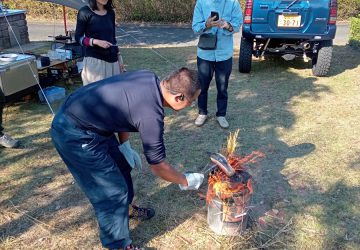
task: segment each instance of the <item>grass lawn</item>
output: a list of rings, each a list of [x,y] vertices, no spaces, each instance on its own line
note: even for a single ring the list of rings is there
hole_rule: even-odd
[[[225,237],[215,235],[208,227],[206,220],[207,211],[205,202],[197,193],[206,193],[206,184],[199,191],[181,192],[178,187],[153,176],[147,166],[140,172],[134,170],[133,175],[137,204],[154,206],[157,214],[152,220],[139,223],[131,222],[131,235],[135,243],[153,249],[360,249],[360,104],[360,52],[345,46],[334,46],[333,64],[329,77],[319,78],[312,76],[309,65],[301,61],[286,62],[282,60],[254,61],[252,74],[240,74],[237,70],[237,57],[235,57],[229,88],[228,119],[230,123],[229,131],[221,129],[215,121],[216,89],[212,83],[209,99],[209,110],[211,117],[203,127],[199,128],[192,125],[198,113],[195,107],[178,112],[167,110],[165,137],[168,161],[181,171],[201,171],[209,161],[206,151],[216,152],[225,144],[228,134],[240,128],[237,153],[243,155],[259,149],[266,155],[265,159],[248,167],[255,180],[255,191],[252,201],[251,221],[252,227],[240,237]],[[19,149],[0,149],[0,249],[101,249],[96,222],[90,205],[73,180],[51,143],[49,131],[52,116],[47,106],[32,101],[15,103],[5,109],[4,124],[7,132],[22,142]],[[162,77],[174,69],[148,48],[123,48],[123,55],[128,70],[145,68],[153,70]],[[181,48],[159,48],[158,51],[179,66],[187,65],[196,69],[196,47]],[[132,144],[138,151],[142,151],[138,135],[134,134]],[[82,84],[75,78],[75,85],[67,86],[67,94]]]

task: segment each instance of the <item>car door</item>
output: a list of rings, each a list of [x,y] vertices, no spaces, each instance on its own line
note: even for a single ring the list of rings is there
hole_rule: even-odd
[[[253,2],[252,21],[251,29],[255,33],[274,33],[278,34],[285,33],[321,34],[326,33],[330,10],[329,5],[329,0],[300,0],[296,1],[292,0],[256,0]]]

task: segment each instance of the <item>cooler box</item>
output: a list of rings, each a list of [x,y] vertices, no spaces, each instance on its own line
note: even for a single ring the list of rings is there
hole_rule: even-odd
[[[47,100],[48,98],[49,103],[51,103],[57,100],[61,100],[61,99],[65,98],[65,88],[55,86],[51,86],[44,89],[43,90],[44,94],[45,93]],[[41,102],[45,103],[46,101],[40,89],[38,92],[38,95]]]
[[[13,61],[0,61],[0,86],[7,100],[12,96],[21,96],[26,94],[37,87],[38,75],[35,56],[18,54],[17,58]]]

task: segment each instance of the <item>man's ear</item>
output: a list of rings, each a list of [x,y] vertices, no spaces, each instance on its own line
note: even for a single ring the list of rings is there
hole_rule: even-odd
[[[184,101],[185,97],[184,94],[179,94],[181,93],[175,95],[175,100],[176,102],[181,101],[181,102]]]

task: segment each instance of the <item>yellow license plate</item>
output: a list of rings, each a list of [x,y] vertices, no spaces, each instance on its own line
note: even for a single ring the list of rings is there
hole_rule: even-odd
[[[301,23],[301,15],[279,15],[278,18],[278,27],[289,27],[291,28],[296,27],[300,27]]]

